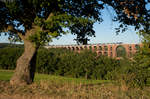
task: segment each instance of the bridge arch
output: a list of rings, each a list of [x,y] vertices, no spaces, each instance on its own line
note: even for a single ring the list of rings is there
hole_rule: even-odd
[[[126,57],[127,53],[126,48],[122,45],[118,45],[116,48],[116,57]]]

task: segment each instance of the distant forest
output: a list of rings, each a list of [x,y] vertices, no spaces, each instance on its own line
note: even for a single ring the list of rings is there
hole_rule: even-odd
[[[10,47],[13,48],[11,47],[16,47],[23,48],[23,44],[18,44],[6,43],[0,43],[0,48]]]

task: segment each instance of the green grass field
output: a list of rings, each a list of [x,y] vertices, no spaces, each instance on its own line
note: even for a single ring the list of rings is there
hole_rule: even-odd
[[[90,80],[79,78],[73,78],[67,77],[57,76],[51,75],[41,74],[37,74],[36,72],[34,81],[37,83],[41,81],[46,81],[50,82],[53,81],[51,82],[62,83],[70,83],[81,84],[79,83],[86,84],[98,84],[110,82],[111,81],[105,80]],[[0,80],[9,81],[13,74],[13,71],[7,70],[0,70]]]
[[[108,83],[112,81],[106,80],[89,80],[81,78],[74,78],[59,76],[50,75],[44,74],[37,74],[36,72],[34,81],[37,83],[41,81],[49,81],[50,83],[50,81],[58,83],[70,83],[81,84],[79,83],[86,84],[95,84]],[[9,81],[13,74],[13,71],[11,70],[0,70],[0,80]],[[150,86],[150,77],[147,81],[147,85]]]

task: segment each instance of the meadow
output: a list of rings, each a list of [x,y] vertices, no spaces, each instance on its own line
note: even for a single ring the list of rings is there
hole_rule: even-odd
[[[131,88],[125,85],[120,85],[114,82],[106,80],[90,80],[78,78],[71,78],[59,76],[50,75],[42,74],[38,74],[36,73],[35,77],[35,81],[34,83],[30,85],[18,86],[11,86],[9,83],[9,81],[12,75],[13,75],[13,71],[11,70],[0,70],[0,99],[149,99],[150,97],[149,91],[150,93],[150,89],[147,85],[147,87],[139,88]]]

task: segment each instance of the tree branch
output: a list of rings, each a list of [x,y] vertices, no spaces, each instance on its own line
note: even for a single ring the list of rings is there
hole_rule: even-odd
[[[15,29],[12,25],[8,25],[8,27],[3,31],[6,32],[12,32],[16,33],[23,41],[25,38],[25,36],[21,34],[23,33]]]

